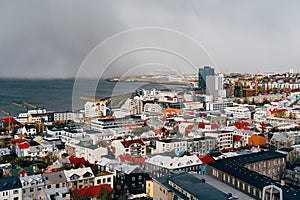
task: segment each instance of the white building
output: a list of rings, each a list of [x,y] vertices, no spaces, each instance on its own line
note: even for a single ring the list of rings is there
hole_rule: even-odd
[[[248,107],[244,106],[239,106],[235,107],[226,107],[224,111],[227,116],[230,116],[236,119],[251,119],[251,112]]]
[[[100,131],[92,131],[92,130],[87,132],[87,135],[93,140],[93,144],[95,145],[102,141],[115,139],[118,138],[123,138],[126,136],[131,135],[132,130],[127,128],[113,128],[109,129],[104,129]]]
[[[201,169],[202,165],[202,162],[196,155],[179,157],[174,157],[174,158],[167,156],[156,155],[146,160],[145,167],[145,171],[149,173],[151,177],[159,177],[163,176],[168,175],[170,171],[178,171],[178,170],[190,172],[191,171],[198,173]]]
[[[80,158],[82,157],[84,158],[91,163],[95,163],[97,161],[101,160],[102,156],[106,155],[108,154],[108,150],[107,147],[103,147],[95,145],[92,145],[88,143],[84,142],[79,142],[75,147],[75,156]]]
[[[160,140],[156,141],[156,148],[154,152],[155,153],[163,153],[168,151],[181,150],[187,151],[194,154],[199,154],[201,155],[209,153],[210,151],[215,149],[217,144],[217,139],[213,137],[206,137],[204,138],[183,139],[164,140]]]
[[[142,114],[143,110],[143,103],[141,98],[136,96],[137,97],[135,97],[132,99],[130,99],[129,108],[129,113],[134,115],[141,114]]]
[[[140,127],[143,125],[144,121],[139,119],[128,119],[122,118],[106,119],[96,118],[98,119],[91,120],[91,129],[97,131],[101,131],[104,129],[116,128],[125,127]]]
[[[95,177],[90,167],[85,167],[87,168],[80,168],[76,169],[64,170],[63,172],[66,178],[67,184],[70,187],[68,188],[77,189],[93,186],[94,182],[94,177]]]
[[[223,101],[219,102],[208,102],[205,104],[206,110],[207,111],[218,111],[223,110],[227,107],[231,107],[233,106],[233,102],[228,102]]]
[[[160,113],[162,109],[162,107],[158,104],[146,103],[144,106],[144,112],[155,113]]]
[[[103,184],[107,184],[110,185],[111,188],[114,188],[114,174],[109,172],[103,171],[101,172],[95,176],[94,183],[95,187],[97,185]]]
[[[224,88],[223,81],[224,83],[224,78],[223,74],[219,74],[217,75],[212,75],[206,76],[206,94],[212,95],[215,98],[219,97],[224,98],[226,97],[226,90]]]
[[[134,157],[145,157],[146,155],[146,145],[143,139],[134,139],[132,140],[114,140],[111,145],[115,147],[115,157],[119,157],[121,155],[129,154]]]
[[[101,101],[99,106],[97,102],[93,102],[87,101],[89,102],[86,102],[84,106],[85,110],[85,117],[97,117],[99,113],[101,117],[102,116],[106,116],[106,110],[107,108],[105,103]],[[99,109],[100,107],[100,111],[98,111]]]
[[[45,185],[41,174],[37,174],[39,175],[35,175],[20,177],[20,179],[22,186],[22,196],[24,200],[25,198],[26,197],[32,199],[37,196],[38,192],[39,192],[44,189],[44,185]]]
[[[54,112],[54,121],[63,121],[74,120],[72,121],[76,120],[77,116],[77,114],[70,111],[67,111],[63,112]]]
[[[227,149],[229,149],[233,147],[233,131],[222,130],[218,130],[216,131],[211,131],[205,132],[205,136],[208,136],[213,137],[217,139],[217,146],[218,146],[220,150]]]

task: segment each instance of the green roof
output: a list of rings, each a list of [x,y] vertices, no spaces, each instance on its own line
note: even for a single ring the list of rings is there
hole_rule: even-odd
[[[12,177],[18,177],[18,173],[19,173],[24,170],[28,171],[28,175],[33,175],[34,173],[33,167],[31,165],[30,167],[18,168],[13,169],[11,170],[12,174]]]
[[[93,145],[82,141],[78,143],[77,146],[80,146],[86,148],[93,149],[93,150],[98,148],[98,146],[97,145]]]

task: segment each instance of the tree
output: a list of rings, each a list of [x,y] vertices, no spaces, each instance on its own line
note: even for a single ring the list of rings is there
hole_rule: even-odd
[[[98,195],[97,196],[97,200],[110,200],[114,199],[112,197],[112,193],[105,187],[101,187]]]
[[[52,163],[51,164],[55,162],[58,158],[57,156],[54,156],[52,152],[48,152],[46,156],[42,158],[42,160],[48,163]]]

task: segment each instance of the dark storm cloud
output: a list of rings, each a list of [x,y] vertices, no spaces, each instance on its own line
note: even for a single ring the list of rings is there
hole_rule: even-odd
[[[296,1],[285,2],[281,1],[197,1],[170,0],[156,1],[77,1],[13,1],[1,1],[0,8],[0,77],[49,78],[65,78],[75,76],[81,63],[89,52],[98,44],[110,36],[124,30],[140,27],[161,27],[174,29],[192,37],[206,47],[220,70],[224,72],[237,71],[249,72],[268,71],[285,71],[292,67],[296,70],[300,65],[298,53],[300,49],[299,30],[298,22],[300,17],[298,10],[300,4]],[[116,70],[105,76],[117,75]],[[129,63],[135,66],[134,57]],[[121,68],[120,73],[125,73]]]

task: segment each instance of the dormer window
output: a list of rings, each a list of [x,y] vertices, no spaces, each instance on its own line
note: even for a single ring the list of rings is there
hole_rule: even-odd
[[[89,172],[87,172],[82,176],[86,178],[87,177],[91,177],[93,175]]]

